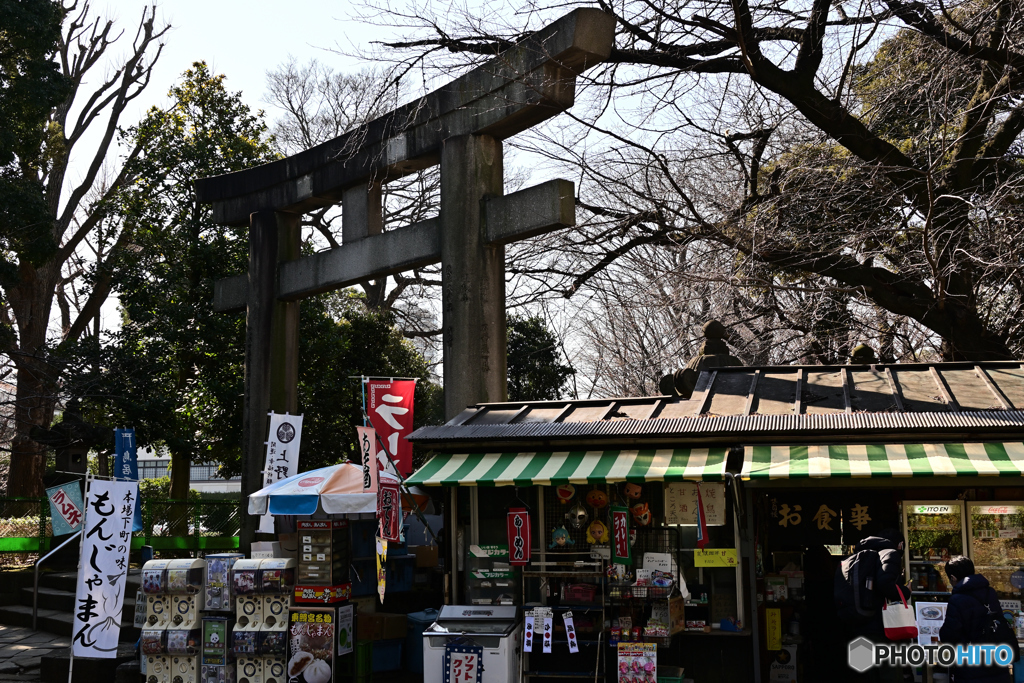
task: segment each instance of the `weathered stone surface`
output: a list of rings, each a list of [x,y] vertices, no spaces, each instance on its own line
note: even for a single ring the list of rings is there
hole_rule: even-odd
[[[118,666],[135,658],[135,645],[123,644],[118,647],[116,657],[107,659],[75,657],[72,669],[72,675],[71,683],[94,683],[113,680]],[[41,658],[40,673],[41,681],[67,681],[70,658],[70,647],[47,654]]]

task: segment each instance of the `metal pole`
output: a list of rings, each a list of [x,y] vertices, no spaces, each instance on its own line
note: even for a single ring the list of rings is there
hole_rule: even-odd
[[[35,564],[34,575],[33,614],[32,612],[32,630],[36,630],[37,626],[37,609],[39,586],[39,573],[40,567],[43,562],[73,541],[80,539],[80,533],[73,534],[56,548],[37,560]]]

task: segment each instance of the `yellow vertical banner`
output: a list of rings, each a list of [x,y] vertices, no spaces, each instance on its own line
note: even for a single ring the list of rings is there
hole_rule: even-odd
[[[378,593],[381,602],[383,604],[386,586],[386,577],[385,570],[388,540],[376,537],[376,554],[377,584]]]
[[[777,651],[782,649],[782,631],[781,610],[776,608],[768,608],[766,611],[766,646],[768,651]]]

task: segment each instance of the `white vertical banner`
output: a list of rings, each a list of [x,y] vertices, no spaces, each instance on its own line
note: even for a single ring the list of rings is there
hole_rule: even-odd
[[[80,657],[114,658],[117,651],[125,589],[135,503],[138,496],[138,481],[92,481],[88,492],[73,621],[73,656]]]
[[[357,427],[357,431],[363,476],[363,491],[367,493],[376,493],[378,489],[378,460],[376,438],[376,431],[370,427]]]
[[[543,619],[543,625],[544,629],[543,636],[542,649],[543,653],[552,653],[553,622],[553,617],[549,616],[545,616]]]
[[[298,473],[298,468],[303,415],[278,414],[271,412],[269,435],[266,444],[266,456],[262,482],[265,487]],[[268,514],[261,516],[259,532],[274,534],[273,515]]]
[[[525,617],[525,623],[524,644],[523,648],[524,652],[532,652],[533,647],[534,625],[534,616],[530,615]]]
[[[578,653],[579,651],[578,643],[574,625],[574,619],[571,611],[566,611],[563,615],[564,626],[567,637],[570,653]]]

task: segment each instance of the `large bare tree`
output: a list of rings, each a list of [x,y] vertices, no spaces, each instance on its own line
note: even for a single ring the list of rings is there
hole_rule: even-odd
[[[45,139],[38,160],[24,160],[20,167],[26,181],[41,185],[51,227],[49,236],[53,247],[42,254],[20,249],[4,255],[13,268],[2,281],[3,297],[0,323],[15,333],[2,335],[0,352],[12,360],[16,369],[15,434],[12,440],[8,496],[41,496],[45,461],[45,448],[30,438],[34,426],[49,426],[58,398],[60,377],[59,346],[73,342],[91,330],[111,289],[109,264],[128,241],[127,233],[113,240],[113,247],[91,254],[100,262],[84,265],[90,254],[89,241],[103,223],[106,200],[131,179],[114,163],[118,126],[129,104],[146,88],[168,27],[156,25],[156,6],[144,10],[124,53],[116,58],[112,53],[124,45],[124,32],[113,23],[94,14],[88,2],[62,4],[63,29],[52,57],[70,85],[67,97],[52,110],[45,125]],[[61,321],[59,330],[50,329],[54,298],[60,303]],[[138,154],[138,149],[125,151],[129,159]]]
[[[647,246],[665,250],[724,249],[731,257],[686,262],[691,281],[716,281],[739,292],[726,300],[747,299],[766,327],[805,333],[809,343],[790,359],[840,359],[850,341],[812,345],[813,338],[835,336],[849,316],[896,357],[915,357],[922,349],[899,349],[904,341],[927,345],[933,338],[943,359],[1004,359],[1024,353],[1021,194],[1024,189],[1020,138],[1024,125],[1024,10],[1015,0],[811,0],[797,4],[762,0],[596,0],[617,19],[617,40],[607,65],[590,73],[592,82],[566,117],[520,143],[552,163],[576,169],[585,224],[545,242],[530,269],[540,288],[571,295],[603,284],[599,276]],[[385,46],[402,54],[398,69],[424,65],[449,71],[500,52],[565,6],[525,4],[513,11],[450,12],[416,3],[407,11],[392,6],[365,13],[410,28],[408,36]],[[800,315],[805,296],[822,309],[825,322]]]

